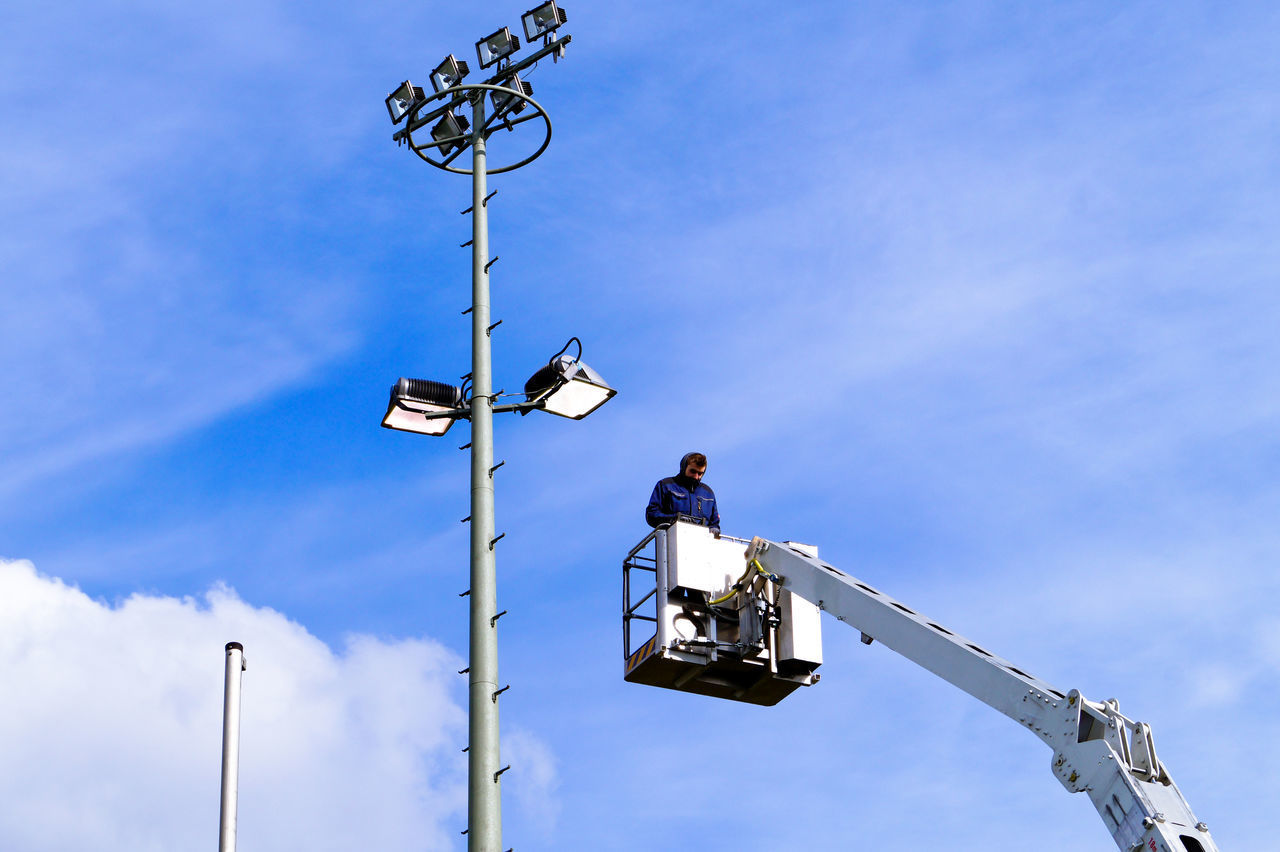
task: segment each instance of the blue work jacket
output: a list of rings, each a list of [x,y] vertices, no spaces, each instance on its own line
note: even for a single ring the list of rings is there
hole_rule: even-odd
[[[702,524],[717,532],[721,526],[714,493],[710,487],[698,481],[690,489],[680,482],[677,477],[668,477],[659,481],[655,486],[645,513],[647,523],[653,528],[674,522],[678,516],[684,516],[696,523]]]

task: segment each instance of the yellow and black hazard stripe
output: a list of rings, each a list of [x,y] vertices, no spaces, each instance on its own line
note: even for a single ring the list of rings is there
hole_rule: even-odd
[[[627,661],[625,674],[629,674],[633,669],[650,656],[654,652],[656,644],[657,636],[655,635],[642,646],[630,655]]]

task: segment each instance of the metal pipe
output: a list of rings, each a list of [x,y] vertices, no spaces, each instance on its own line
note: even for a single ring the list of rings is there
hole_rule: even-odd
[[[636,545],[631,550],[623,561],[629,561],[637,557],[638,552],[642,549],[652,540],[657,536],[659,529],[655,528]],[[655,557],[653,561],[656,561],[656,555]]]
[[[224,699],[223,745],[219,845],[219,852],[234,852],[236,846],[241,695],[242,672],[247,668],[241,643],[231,642],[225,646],[226,657]]]
[[[630,605],[630,560],[624,560],[623,565],[623,618],[624,660],[629,659],[631,651],[630,640],[630,620],[632,612]]]
[[[653,590],[651,590],[640,600],[635,603],[631,608],[626,611],[628,615],[634,614],[635,609],[644,604],[648,599],[656,594],[656,585]]]
[[[500,764],[498,706],[495,695],[498,691],[498,666],[496,624],[496,556],[489,543],[495,538],[494,483],[489,471],[493,465],[493,406],[490,339],[485,330],[490,324],[488,236],[486,196],[487,187],[484,97],[473,101],[473,179],[472,336],[471,485],[470,595],[470,656],[468,769],[468,849],[472,852],[502,852]]]
[[[669,602],[667,530],[660,528],[654,531],[656,569],[655,574],[656,589],[657,593],[655,605],[657,648],[660,652],[667,648],[670,640],[664,611]]]

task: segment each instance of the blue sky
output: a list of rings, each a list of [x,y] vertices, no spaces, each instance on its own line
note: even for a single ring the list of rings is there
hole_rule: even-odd
[[[1153,725],[1162,758],[1223,849],[1265,845],[1268,804],[1278,800],[1280,636],[1276,580],[1280,402],[1276,10],[1264,3],[962,3],[569,4],[569,53],[529,76],[556,129],[550,149],[532,167],[491,179],[495,382],[512,391],[571,336],[620,394],[586,421],[511,417],[496,423],[502,657],[507,844],[519,849],[879,849],[1110,845],[1090,805],[1052,779],[1047,749],[998,714],[829,621],[823,683],[766,710],[622,683],[619,561],[646,532],[640,515],[651,486],[691,448],[707,453],[727,532],[817,543],[824,557],[1063,689],[1077,688]],[[406,76],[419,83],[445,53],[473,59],[473,41],[523,13],[522,6],[230,3],[211,5],[61,3],[3,13],[0,373],[0,648],[6,649],[0,757],[25,805],[0,818],[0,848],[183,848],[215,833],[221,643],[239,638],[247,647],[241,848],[461,849],[464,688],[467,484],[466,425],[435,441],[379,429],[388,386],[402,374],[453,381],[468,369],[469,185],[394,146],[382,98]],[[495,160],[537,144],[519,132],[492,140]]]

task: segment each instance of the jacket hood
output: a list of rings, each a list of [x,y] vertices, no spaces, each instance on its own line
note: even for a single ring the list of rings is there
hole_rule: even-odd
[[[692,491],[697,487],[700,481],[689,477],[685,476],[685,471],[691,457],[698,454],[695,452],[688,452],[681,459],[679,469],[676,476],[674,477],[675,481],[683,487]]]

